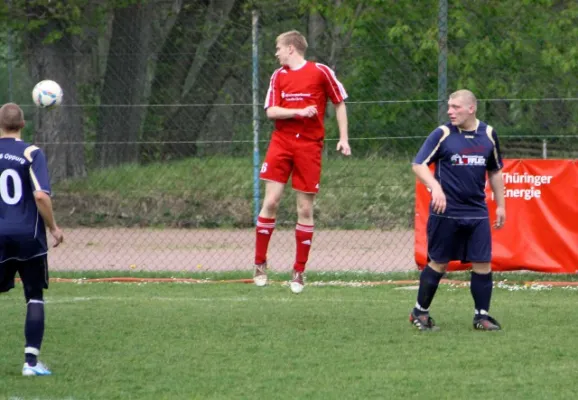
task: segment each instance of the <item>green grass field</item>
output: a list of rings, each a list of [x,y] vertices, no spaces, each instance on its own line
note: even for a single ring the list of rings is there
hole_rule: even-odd
[[[251,158],[215,156],[144,165],[125,165],[120,167],[92,171],[86,178],[61,182],[55,185],[54,205],[59,223],[65,227],[85,226],[95,227],[110,226],[140,226],[192,228],[225,228],[253,226],[253,169]],[[383,229],[408,228],[413,226],[414,178],[410,166],[410,159],[373,157],[365,158],[348,158],[332,156],[324,159],[320,194],[315,203],[316,227],[324,229]],[[295,196],[293,190],[287,190],[279,211],[277,225],[295,225]],[[261,199],[265,188],[261,183]]]
[[[288,288],[278,284],[263,288],[242,284],[167,284],[53,283],[47,294],[47,332],[41,357],[54,371],[51,377],[21,377],[24,306],[20,287],[0,297],[3,332],[0,339],[3,355],[0,359],[0,399],[381,399],[438,398],[448,399],[483,398],[526,399],[575,398],[578,349],[574,344],[578,329],[574,317],[577,292],[571,289],[531,289],[513,285],[499,287],[494,290],[492,313],[505,327],[500,333],[472,331],[471,322],[473,305],[468,288],[442,286],[433,305],[433,315],[443,330],[436,333],[419,333],[408,324],[407,315],[415,300],[416,291],[395,286],[359,287],[308,286],[302,296],[291,295]]]

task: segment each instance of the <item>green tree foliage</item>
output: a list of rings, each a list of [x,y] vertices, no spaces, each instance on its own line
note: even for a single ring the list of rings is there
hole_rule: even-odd
[[[8,29],[12,29],[19,75],[25,65],[30,85],[48,72],[62,79],[68,101],[93,104],[121,102],[152,106],[130,114],[125,109],[98,111],[93,107],[62,109],[58,120],[39,113],[37,125],[44,133],[65,125],[71,127],[62,134],[37,137],[44,141],[77,142],[97,137],[99,142],[118,141],[123,132],[130,141],[143,140],[153,145],[119,149],[114,156],[87,148],[86,154],[101,161],[97,165],[111,165],[127,159],[121,155],[130,152],[129,160],[145,161],[198,155],[198,140],[247,140],[251,138],[251,11],[259,10],[259,59],[260,101],[264,99],[271,74],[278,66],[273,51],[277,34],[295,28],[306,34],[310,43],[309,58],[333,67],[349,93],[350,132],[355,141],[357,153],[413,152],[421,139],[437,125],[438,47],[438,1],[380,0],[197,0],[193,1],[127,0],[13,0],[0,3],[1,36],[5,39]],[[514,137],[504,142],[511,155],[523,145],[514,138],[520,135],[575,135],[578,115],[575,98],[578,58],[578,2],[555,0],[469,0],[448,3],[448,92],[464,87],[473,90],[480,99],[480,117],[494,125],[501,135]],[[62,177],[83,174],[82,152],[77,147],[59,163]],[[131,49],[140,54],[130,59],[130,68],[114,57]],[[417,138],[409,141],[369,140],[398,136]],[[334,118],[328,115],[328,134],[336,132]],[[188,145],[159,145],[155,142],[184,142]],[[272,124],[263,118],[263,133],[269,131]],[[150,14],[138,14],[144,4],[150,6]],[[132,30],[127,29],[132,17],[137,19]],[[561,147],[569,144],[553,138]],[[0,54],[6,57],[5,44]]]
[[[482,98],[501,98],[506,99],[527,98],[531,99],[546,98],[564,98],[575,97],[575,88],[577,83],[578,45],[572,38],[578,38],[578,3],[571,1],[507,1],[495,2],[494,7],[481,7],[475,2],[464,2],[450,9],[450,21],[459,21],[459,29],[450,30],[450,42],[452,46],[450,53],[449,69],[456,87],[466,86],[472,89]],[[544,129],[560,133],[575,133],[576,111],[575,104],[564,102],[532,102],[504,101],[487,104],[489,114],[508,125],[507,130],[523,133],[539,133]]]
[[[61,85],[65,94],[65,105],[47,112],[43,111],[34,114],[34,141],[44,146],[53,179],[57,181],[65,178],[82,176],[86,173],[84,144],[85,138],[84,116],[82,110],[73,106],[84,102],[80,95],[86,76],[82,68],[88,66],[77,56],[89,54],[97,44],[96,35],[105,33],[100,28],[105,21],[108,10],[115,7],[125,7],[134,2],[129,0],[100,2],[92,0],[62,1],[40,0],[11,0],[0,4],[0,19],[5,29],[14,32],[13,39],[19,62],[27,67],[29,78],[28,92],[35,82],[45,79],[55,80]]]

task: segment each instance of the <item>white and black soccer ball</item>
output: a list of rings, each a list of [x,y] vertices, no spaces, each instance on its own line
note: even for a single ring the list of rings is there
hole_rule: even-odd
[[[32,92],[32,97],[34,102],[38,107],[43,108],[48,108],[55,107],[61,104],[63,95],[63,91],[59,84],[54,81],[50,80],[42,80],[36,84]]]

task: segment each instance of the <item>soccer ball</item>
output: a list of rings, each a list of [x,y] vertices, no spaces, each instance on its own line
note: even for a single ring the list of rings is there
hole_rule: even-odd
[[[57,106],[61,104],[62,100],[63,92],[59,84],[54,81],[50,80],[44,80],[37,83],[34,88],[32,92],[32,97],[34,102],[38,107],[43,108],[49,108]]]

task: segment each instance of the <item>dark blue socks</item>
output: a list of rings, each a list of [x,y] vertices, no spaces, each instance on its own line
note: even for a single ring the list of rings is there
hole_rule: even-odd
[[[428,265],[423,270],[420,275],[420,282],[416,305],[414,309],[414,313],[421,314],[428,312],[430,306],[439,285],[439,283],[444,274],[436,271]]]
[[[492,273],[484,274],[479,274],[472,271],[471,274],[471,281],[470,288],[472,296],[474,300],[475,308],[475,314],[483,316],[488,314],[490,306],[493,284]]]
[[[44,304],[43,300],[30,299],[27,305],[27,311],[25,325],[25,338],[26,342],[25,349],[25,362],[32,366],[36,365],[42,342],[44,333],[44,325],[45,321],[44,312]]]

